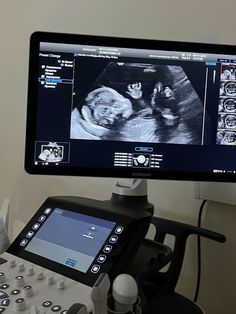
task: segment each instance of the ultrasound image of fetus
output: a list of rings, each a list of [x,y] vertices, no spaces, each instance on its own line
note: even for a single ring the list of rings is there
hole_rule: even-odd
[[[198,95],[194,89],[186,74],[180,66],[166,66],[166,70],[165,81],[161,82],[162,81],[157,82],[153,91],[151,102],[153,113],[156,117],[157,125],[156,131],[159,135],[160,142],[191,144],[200,144],[201,140],[203,119],[203,105]]]
[[[217,144],[224,145],[236,145],[236,132],[226,131],[218,131],[217,134]]]
[[[222,68],[221,79],[224,80],[235,80],[236,78],[236,66],[232,64],[230,65],[228,65],[224,64],[223,66],[222,64]]]
[[[236,99],[230,98],[226,99],[224,99],[223,104],[223,108],[225,112],[235,113],[236,111]]]
[[[234,81],[227,81],[225,82],[221,82],[220,91],[220,96],[236,96],[236,82]]]
[[[225,118],[225,124],[226,128],[230,128],[231,130],[231,128],[236,129],[236,116],[234,115],[226,115]]]
[[[71,138],[76,139],[94,139],[120,141],[126,141],[181,144],[201,144],[202,138],[203,110],[203,105],[198,95],[182,67],[140,63],[122,63],[110,62],[95,81],[93,86],[85,98],[80,100],[77,107],[74,108],[71,119]]]
[[[127,119],[131,116],[132,112],[132,105],[130,101],[111,88],[107,87],[102,87],[97,89],[96,89],[89,93],[85,100],[85,104],[81,107],[81,114],[76,107],[72,113],[71,134],[71,138],[94,139],[102,139],[112,130],[116,129],[121,127]]]
[[[236,113],[236,99],[232,97],[227,98],[223,97],[221,97],[219,102],[219,106],[218,108],[219,112],[224,113]]]

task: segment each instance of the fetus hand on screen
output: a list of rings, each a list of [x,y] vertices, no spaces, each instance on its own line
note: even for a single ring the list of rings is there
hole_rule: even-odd
[[[127,88],[128,88],[128,91],[125,92],[127,93],[134,99],[139,99],[141,98],[143,93],[142,90],[142,84],[140,82],[136,82],[138,83],[129,84]]]

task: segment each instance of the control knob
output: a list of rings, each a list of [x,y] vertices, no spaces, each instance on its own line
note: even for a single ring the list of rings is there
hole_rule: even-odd
[[[29,267],[27,270],[27,275],[31,276],[32,275],[34,274],[34,270],[33,267]]]
[[[33,296],[33,289],[31,285],[27,285],[23,287],[23,289],[22,293],[23,297],[29,297]]]
[[[21,311],[25,310],[26,306],[26,303],[24,298],[19,298],[15,300],[14,309],[16,311]]]
[[[59,281],[57,283],[57,288],[60,289],[65,289],[66,285],[65,286],[65,281],[63,280]]]
[[[16,266],[16,262],[17,261],[13,260],[12,261],[11,260],[9,264],[11,268],[17,267]]]
[[[44,273],[42,272],[40,272],[38,273],[36,278],[38,279],[36,280],[40,280],[44,279]]]
[[[22,264],[19,264],[18,269],[18,271],[24,271],[25,270],[25,266],[24,263],[20,263]]]
[[[16,288],[17,287],[25,286],[25,281],[23,276],[16,276],[14,280],[14,284]]]
[[[47,279],[47,284],[50,285],[54,284],[55,282],[54,277],[52,276],[48,276]]]

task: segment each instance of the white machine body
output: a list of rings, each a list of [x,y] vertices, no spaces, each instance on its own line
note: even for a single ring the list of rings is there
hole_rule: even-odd
[[[0,265],[0,313],[8,314],[19,313],[25,313],[29,314],[33,313],[42,314],[56,313],[65,314],[72,304],[80,302],[87,307],[88,312],[92,312],[93,304],[90,297],[92,288],[81,283],[73,280],[30,262],[6,252],[0,255],[0,258],[7,261]]]

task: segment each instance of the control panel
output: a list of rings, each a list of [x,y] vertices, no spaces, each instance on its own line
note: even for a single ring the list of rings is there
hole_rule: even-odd
[[[75,303],[83,303],[87,308],[90,313],[92,310],[92,302],[90,296],[92,288],[72,279],[66,277],[18,257],[6,252],[0,256],[0,313],[8,314],[16,313],[39,314],[51,314],[55,313],[66,314],[71,305]]]
[[[6,251],[0,257],[0,313],[10,313],[45,314],[57,312],[63,314],[70,312],[70,308],[74,303],[85,305],[88,313],[93,312],[94,305],[91,299],[91,292],[95,284],[102,274],[107,274],[112,281],[119,273],[124,272],[126,267],[135,255],[148,229],[151,215],[145,211],[137,211],[129,207],[114,205],[110,202],[93,200],[75,197],[50,197],[41,206]]]

